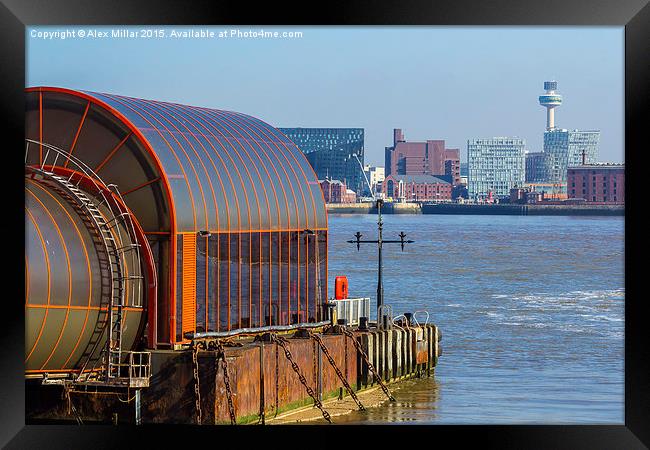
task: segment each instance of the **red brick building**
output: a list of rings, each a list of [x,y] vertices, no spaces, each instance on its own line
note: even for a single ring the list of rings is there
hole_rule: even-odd
[[[583,198],[588,202],[611,203],[624,203],[624,194],[625,172],[623,164],[593,164],[573,167],[569,167],[567,171],[567,190],[568,198]]]
[[[406,142],[401,129],[394,129],[394,146],[385,148],[385,167],[386,175],[426,175],[451,177],[453,185],[460,184],[460,149],[445,149],[445,140],[428,140],[424,142]]]
[[[338,180],[325,179],[327,180],[319,180],[320,185],[323,192],[324,198],[326,203],[356,203],[356,194],[353,190],[348,189],[346,183]]]
[[[424,201],[451,200],[452,196],[452,185],[448,181],[429,175],[389,175],[384,179],[383,186],[385,195],[395,200],[414,201]]]

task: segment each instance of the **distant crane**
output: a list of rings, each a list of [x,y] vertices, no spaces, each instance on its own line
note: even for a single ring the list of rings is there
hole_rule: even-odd
[[[366,175],[363,165],[355,152],[353,155],[355,157],[359,164],[365,180],[370,192],[373,199],[374,200],[376,200],[376,194],[373,190]]]

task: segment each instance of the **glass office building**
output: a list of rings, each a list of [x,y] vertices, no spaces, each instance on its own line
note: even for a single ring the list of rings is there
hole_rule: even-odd
[[[566,182],[567,178],[567,168],[571,166],[579,166],[583,164],[583,152],[584,154],[584,164],[592,164],[596,163],[598,156],[598,147],[600,135],[600,131],[581,131],[575,130],[571,131],[564,129],[556,129],[544,132],[544,150],[543,179],[548,182]]]
[[[545,155],[544,152],[527,152],[525,156],[525,162],[526,170],[525,179],[526,183],[535,183],[544,181],[544,159]]]
[[[470,199],[479,199],[486,198],[491,190],[494,197],[508,196],[511,188],[517,186],[522,187],[525,181],[525,140],[520,138],[502,137],[495,137],[488,139],[478,139],[468,140],[468,193]]]
[[[277,128],[296,144],[305,155],[320,180],[328,178],[344,181],[348,187],[359,195],[364,191],[365,183],[363,174],[364,152],[364,128]]]

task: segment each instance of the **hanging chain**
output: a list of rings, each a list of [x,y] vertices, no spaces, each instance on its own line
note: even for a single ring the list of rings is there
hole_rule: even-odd
[[[346,379],[339,369],[324,343],[319,335],[314,333],[310,333],[310,335],[319,345],[323,352],[327,358],[330,364],[334,369],[337,375],[344,385],[346,389],[354,400],[358,406],[359,410],[364,411],[365,409],[358,398],[355,392],[354,392]]]
[[[218,340],[214,344],[216,348],[218,353],[217,358],[221,357],[224,374],[224,382],[226,389],[227,399],[231,424],[234,425],[236,424],[236,417],[232,397],[232,393],[228,371],[228,365],[225,353],[223,346]]]
[[[260,361],[259,359],[260,367],[260,402],[258,424],[265,425],[265,411],[266,407],[265,400],[266,393],[265,388],[265,379],[264,374],[265,370],[264,355],[265,352],[263,340],[260,344]]]
[[[329,413],[323,409],[323,405],[308,384],[305,378],[301,372],[298,366],[294,361],[291,353],[287,346],[286,347],[287,342],[284,338],[277,336],[273,336],[273,338],[277,344],[278,344],[283,348],[286,357],[289,361],[294,371],[298,376],[301,382],[305,388],[307,392],[313,400],[315,405],[321,412],[323,416],[328,423],[331,423],[331,418]]]
[[[277,417],[279,405],[279,346],[276,341],[275,350],[275,412],[274,417]]]
[[[395,401],[395,399],[390,392],[386,386],[370,361],[367,355],[359,343],[355,338],[353,333],[351,331],[341,327],[341,331],[346,335],[351,338],[354,345],[357,350],[361,355],[370,371],[372,372],[375,378],[390,401]]]
[[[315,340],[312,344],[312,352],[313,358],[312,356],[313,368],[313,379],[314,389],[318,390],[318,368],[316,350],[316,344]]]
[[[217,425],[218,401],[217,390],[217,381],[220,363],[219,358],[215,356],[214,361],[214,394],[213,417],[213,421],[214,425]]]
[[[200,342],[196,342],[192,344],[192,355],[193,371],[194,385],[195,401],[196,423],[201,426],[202,422],[202,416],[201,405],[200,388],[199,373],[198,352],[201,345],[205,346],[205,344]]]

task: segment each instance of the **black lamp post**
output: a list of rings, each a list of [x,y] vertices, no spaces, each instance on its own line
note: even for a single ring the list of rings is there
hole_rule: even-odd
[[[357,240],[348,240],[347,243],[356,243],[358,251],[360,250],[360,243],[376,243],[378,246],[378,269],[377,292],[377,320],[378,324],[381,323],[380,312],[384,304],[383,277],[383,269],[382,248],[383,244],[396,243],[402,244],[401,245],[402,252],[404,249],[404,244],[415,242],[412,240],[405,240],[406,235],[403,231],[399,235],[401,240],[383,240],[382,232],[383,228],[383,222],[381,212],[381,208],[383,204],[383,199],[377,199],[376,202],[378,213],[378,240],[361,240],[362,235],[359,231],[354,235]]]

